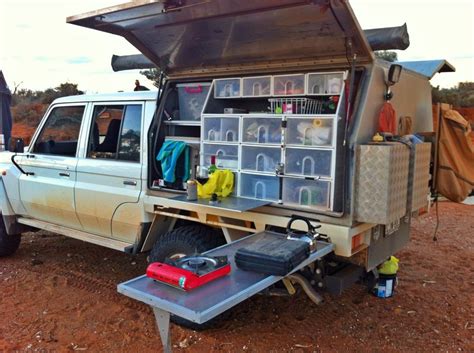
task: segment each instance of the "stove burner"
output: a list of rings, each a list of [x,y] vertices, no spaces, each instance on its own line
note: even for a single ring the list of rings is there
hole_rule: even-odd
[[[147,270],[147,276],[154,279],[174,286],[186,290],[190,290],[227,274],[231,271],[227,256],[210,257],[210,256],[195,255],[184,257],[177,259],[166,259],[164,264],[158,262],[150,264]]]

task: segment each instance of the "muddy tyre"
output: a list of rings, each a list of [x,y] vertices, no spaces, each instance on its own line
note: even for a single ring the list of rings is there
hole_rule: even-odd
[[[198,224],[192,224],[177,228],[161,236],[155,243],[148,258],[148,263],[157,262],[162,262],[167,258],[174,258],[201,253],[221,245],[225,243],[224,237],[220,231],[215,229]],[[211,320],[203,324],[197,324],[188,320],[172,315],[171,321],[181,326],[197,331],[205,330],[215,326],[220,321],[220,317]]]
[[[20,244],[21,239],[21,235],[9,235],[7,234],[3,218],[0,213],[0,257],[8,256],[16,252]]]
[[[174,229],[160,237],[155,243],[153,248],[150,253],[148,261],[150,262],[162,262],[167,258],[175,258],[204,252],[224,244],[224,240],[221,231],[198,224],[191,224]]]

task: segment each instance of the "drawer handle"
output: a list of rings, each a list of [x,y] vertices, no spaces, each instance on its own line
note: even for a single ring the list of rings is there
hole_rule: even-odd
[[[70,173],[66,172],[60,172],[59,175],[65,177],[70,177]]]
[[[135,186],[137,185],[137,182],[135,181],[130,180],[127,180],[123,181],[123,183],[124,185]]]

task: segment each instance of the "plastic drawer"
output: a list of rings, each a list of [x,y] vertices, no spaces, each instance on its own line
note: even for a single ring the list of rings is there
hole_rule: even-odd
[[[202,138],[203,141],[220,142],[239,142],[239,117],[227,117],[223,118],[217,117],[203,117]]]
[[[241,97],[241,78],[232,78],[230,79],[217,79],[213,82],[215,82],[214,94],[215,98],[234,98]]]
[[[308,74],[308,84],[307,93],[310,95],[314,94],[316,95],[320,94],[323,95],[327,94],[332,95],[337,95],[341,94],[342,89],[343,85],[343,73],[326,74],[314,73],[312,74]]]
[[[332,150],[305,149],[301,148],[287,148],[285,154],[285,174],[292,174],[308,176],[314,176],[331,177],[331,172]]]
[[[281,157],[281,149],[278,147],[271,147],[249,146],[242,146],[241,161],[241,169],[250,171],[271,173],[275,174],[277,163],[280,163]]]
[[[274,76],[273,87],[273,94],[276,96],[284,96],[305,95],[305,74],[298,74],[296,75],[292,75]]]
[[[177,84],[179,100],[179,120],[184,121],[193,121],[200,120],[203,108],[207,95],[209,91],[210,83],[192,83],[188,84]]]
[[[243,197],[259,199],[275,201],[278,201],[279,195],[279,178],[275,176],[270,176],[250,174],[240,173],[240,196]]]
[[[333,146],[333,118],[299,118],[289,117],[287,121],[286,144],[291,145],[318,146]]]
[[[318,180],[311,180],[291,178],[283,178],[283,204],[291,206],[314,207],[329,208],[330,192],[330,182]]]
[[[260,143],[277,144],[281,144],[281,139],[282,133],[281,128],[282,118],[267,118],[243,117],[242,141],[245,143]]]
[[[207,144],[203,144],[203,160],[202,165],[206,167],[210,165],[211,158],[212,154],[216,156],[216,167],[223,169],[230,169],[237,170],[238,166],[238,145]]]
[[[271,76],[262,76],[260,77],[250,77],[242,79],[243,87],[243,96],[246,97],[271,96]]]

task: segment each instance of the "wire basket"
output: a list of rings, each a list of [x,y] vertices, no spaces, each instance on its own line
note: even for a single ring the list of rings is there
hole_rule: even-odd
[[[322,114],[323,102],[314,99],[306,98],[269,98],[271,113],[278,114]]]

